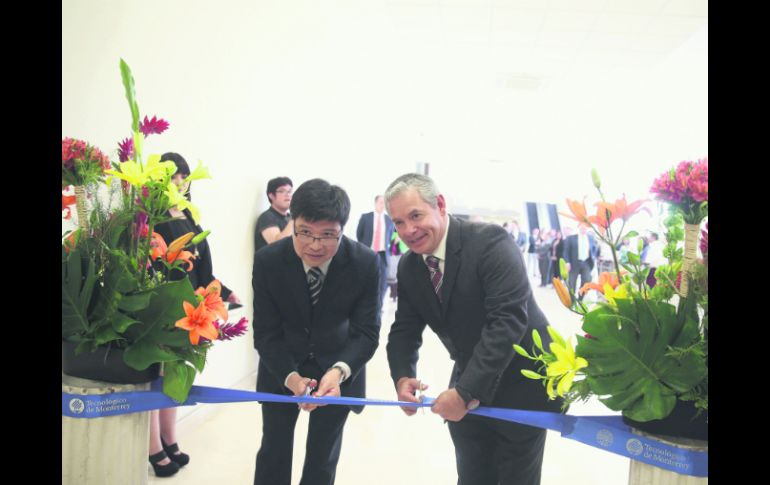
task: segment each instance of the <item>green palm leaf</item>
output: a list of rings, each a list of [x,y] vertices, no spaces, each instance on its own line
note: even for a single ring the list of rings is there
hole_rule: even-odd
[[[589,365],[586,369],[587,381],[591,388],[610,409],[621,411],[628,417],[637,421],[647,421],[666,417],[672,410],[679,395],[693,388],[705,377],[706,367],[702,360],[688,354],[679,357],[667,356],[666,352],[673,346],[687,346],[699,339],[698,324],[693,318],[678,319],[675,306],[665,303],[636,298],[616,300],[617,308],[606,305],[589,312],[584,319],[583,328],[593,339],[578,337],[577,355],[588,360]]]

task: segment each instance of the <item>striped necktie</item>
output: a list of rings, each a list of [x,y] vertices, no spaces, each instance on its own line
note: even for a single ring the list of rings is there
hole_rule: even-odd
[[[314,306],[318,303],[323,281],[323,274],[318,267],[312,267],[308,270],[307,277],[311,301]]]
[[[429,270],[432,284],[435,292],[439,299],[441,301],[442,293],[443,274],[440,270],[439,262],[439,258],[431,255],[426,258],[426,263]]]

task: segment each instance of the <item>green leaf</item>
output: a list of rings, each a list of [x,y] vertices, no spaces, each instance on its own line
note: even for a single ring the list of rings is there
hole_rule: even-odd
[[[170,362],[164,364],[163,393],[180,403],[184,402],[187,398],[195,377],[196,372],[194,368],[189,366],[184,361],[179,360]]]
[[[120,312],[115,312],[112,319],[111,324],[113,330],[121,334],[125,332],[130,326],[138,322],[138,321]]]
[[[124,361],[131,367],[138,370],[145,370],[151,365],[158,362],[166,362],[178,360],[179,356],[175,353],[168,350],[163,349],[156,344],[148,341],[141,341],[133,344],[126,348],[124,355]]]
[[[638,236],[639,234],[637,231],[633,230],[630,231],[625,234],[625,235],[620,238],[621,240],[625,239],[629,239]]]
[[[152,289],[138,293],[124,296],[120,301],[118,305],[118,309],[128,312],[136,312],[145,309],[150,303],[152,296]]]
[[[174,327],[176,321],[184,317],[183,301],[187,301],[195,305],[196,298],[188,277],[177,281],[167,282],[152,289],[152,297],[148,306],[132,315],[141,323],[133,326],[132,330],[137,329],[140,333],[136,339],[148,338],[154,342],[164,334],[171,331],[187,334],[187,332]]]
[[[130,69],[126,62],[121,58],[120,63],[121,76],[132,116],[132,132],[139,132],[139,117],[140,117],[138,105],[136,101],[135,85],[133,77]]]
[[[585,315],[582,329],[592,335],[594,339],[578,338],[576,354],[590,362],[585,372],[592,392],[602,397],[601,401],[611,409],[621,411],[627,416],[638,421],[660,419],[670,414],[676,400],[676,394],[686,392],[702,381],[707,371],[703,361],[692,354],[679,358],[666,355],[671,346],[685,347],[699,338],[697,322],[691,318],[680,323],[675,307],[667,303],[645,300],[637,297],[632,299],[616,299],[617,309],[607,305],[598,307]]]
[[[641,263],[640,257],[637,253],[628,252],[627,255],[629,262],[630,263],[634,266],[639,266]]]
[[[88,307],[91,301],[96,280],[94,273],[94,262],[87,256],[83,258],[80,250],[72,250],[68,256],[62,262],[62,338],[89,331]],[[86,276],[83,280],[82,264],[86,265]]]

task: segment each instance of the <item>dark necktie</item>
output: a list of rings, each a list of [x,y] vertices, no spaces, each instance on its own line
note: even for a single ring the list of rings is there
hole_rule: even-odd
[[[426,258],[426,263],[430,273],[431,281],[432,285],[437,296],[441,301],[442,291],[442,279],[443,275],[440,269],[439,262],[439,258],[431,255]]]
[[[313,267],[308,270],[307,277],[308,284],[310,293],[311,301],[314,306],[318,303],[321,290],[322,286],[322,279],[323,275],[321,271],[318,267]]]

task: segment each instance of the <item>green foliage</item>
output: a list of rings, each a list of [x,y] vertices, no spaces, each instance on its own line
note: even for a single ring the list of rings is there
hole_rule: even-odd
[[[594,338],[578,337],[577,353],[588,360],[589,364],[586,370],[587,381],[591,388],[610,409],[622,411],[624,415],[637,421],[646,421],[663,418],[671,412],[679,395],[690,392],[705,378],[707,370],[702,357],[693,346],[700,340],[698,321],[689,317],[682,319],[678,318],[676,308],[670,304],[637,298],[626,300],[617,300],[617,309],[608,305],[599,307],[587,314],[582,328]]]

